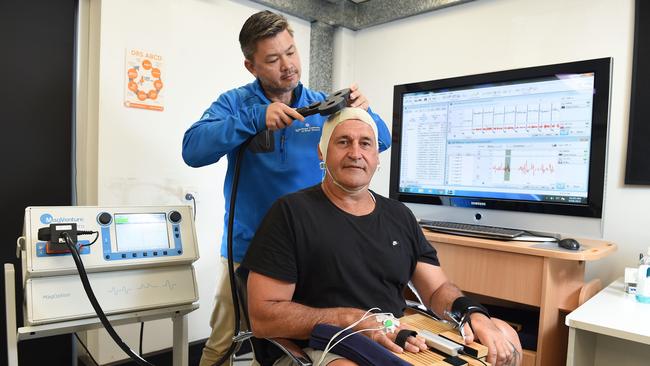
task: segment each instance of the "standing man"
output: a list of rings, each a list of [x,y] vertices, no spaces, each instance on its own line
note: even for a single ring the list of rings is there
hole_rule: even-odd
[[[277,198],[320,182],[322,177],[316,150],[325,117],[318,115],[304,117],[294,110],[325,99],[325,93],[309,90],[300,83],[301,70],[300,57],[293,38],[293,31],[284,17],[269,11],[263,11],[250,16],[240,31],[239,40],[245,59],[244,66],[257,79],[250,84],[228,91],[221,95],[185,133],[182,153],[184,161],[193,168],[213,164],[226,154],[229,162],[224,186],[225,204],[224,230],[221,249],[223,269],[217,289],[216,302],[210,322],[212,332],[203,351],[200,366],[213,365],[227,350],[233,337],[234,311],[226,263],[227,249],[226,245],[230,198],[236,157],[241,145],[249,138],[255,136],[243,156],[240,173],[240,184],[233,230],[233,257],[236,267],[241,262],[262,218]],[[390,134],[383,120],[368,108],[369,102],[356,86],[352,84],[349,105],[367,110],[378,126],[380,151],[386,150],[390,145]]]

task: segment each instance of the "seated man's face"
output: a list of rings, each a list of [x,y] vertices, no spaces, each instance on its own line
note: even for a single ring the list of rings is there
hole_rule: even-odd
[[[378,155],[377,142],[375,138],[373,130],[368,124],[358,120],[353,119],[342,122],[335,128],[330,138],[326,158],[326,164],[330,173],[338,183],[348,189],[355,190],[363,187],[369,184],[378,164]]]

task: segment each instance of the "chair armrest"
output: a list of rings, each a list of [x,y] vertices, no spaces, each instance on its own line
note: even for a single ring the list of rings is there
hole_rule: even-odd
[[[312,360],[304,353],[300,347],[293,342],[287,339],[281,338],[276,338],[270,339],[269,337],[268,341],[272,343],[279,348],[288,356],[293,360],[294,364],[301,366],[312,366]]]

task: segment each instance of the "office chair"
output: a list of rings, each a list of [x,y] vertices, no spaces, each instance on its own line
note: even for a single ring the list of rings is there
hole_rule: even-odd
[[[302,350],[300,347],[290,340],[281,338],[267,339],[256,338],[250,334],[250,341],[252,346],[255,359],[261,366],[271,366],[275,360],[284,353],[292,359],[294,364],[300,366],[312,366],[312,362]],[[251,328],[248,314],[247,297],[247,282],[249,270],[240,266],[235,270],[235,280],[241,306],[242,307],[246,326],[250,330]]]

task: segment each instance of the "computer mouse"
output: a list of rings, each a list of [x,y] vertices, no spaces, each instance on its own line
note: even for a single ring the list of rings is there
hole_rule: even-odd
[[[561,247],[570,250],[577,250],[580,248],[580,244],[577,240],[570,238],[566,238],[559,241],[558,244]]]

